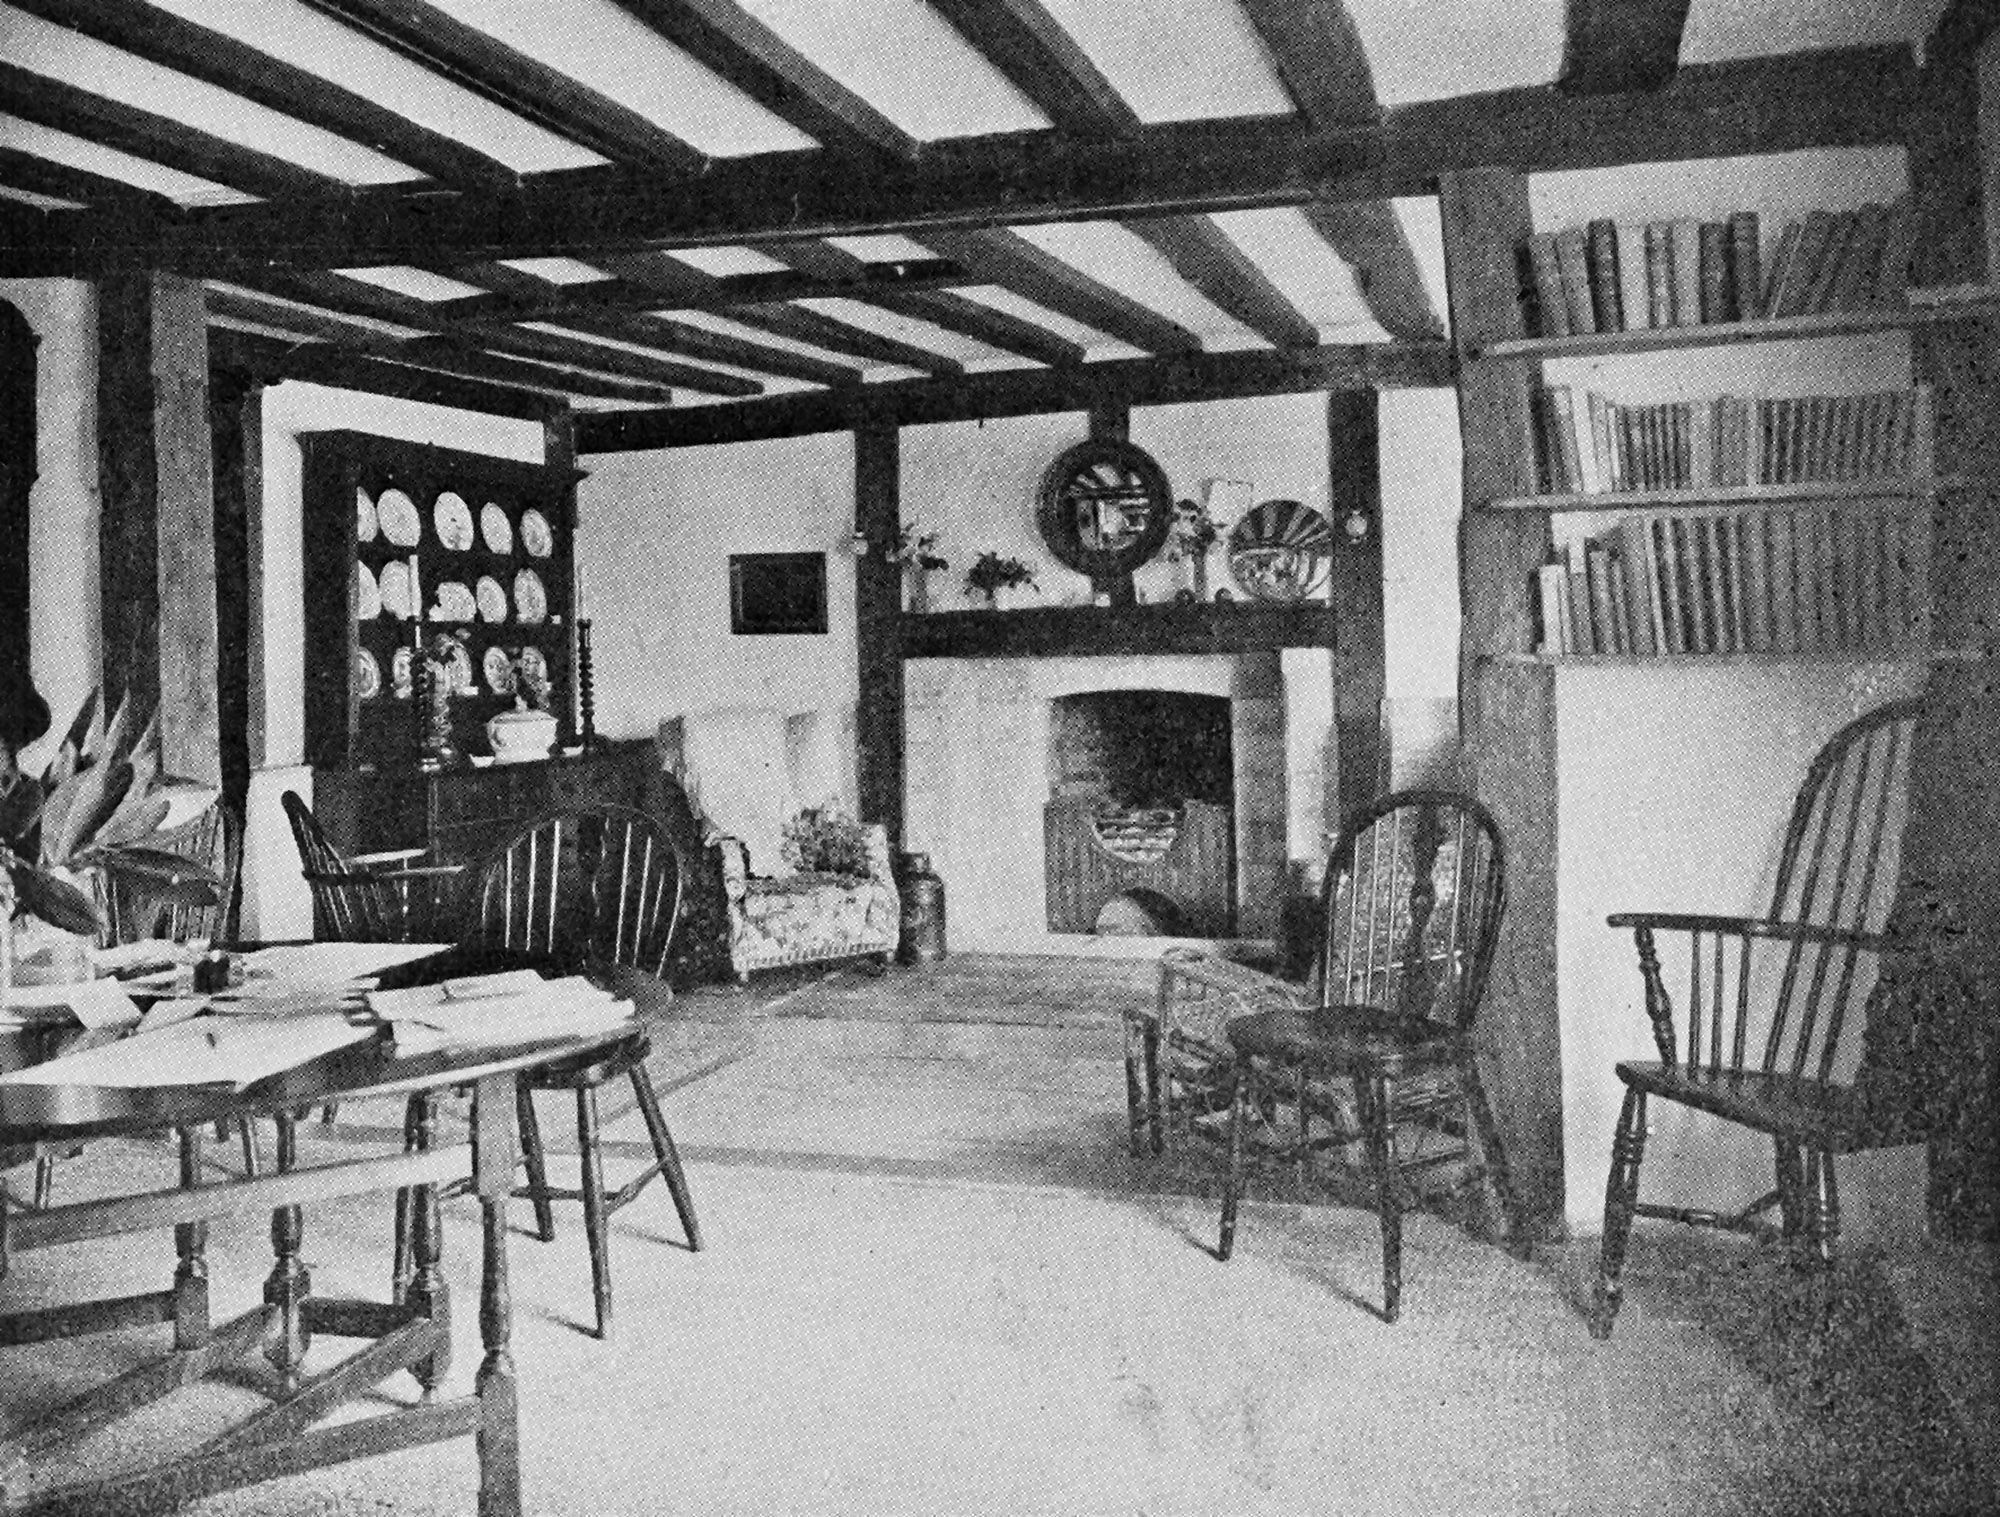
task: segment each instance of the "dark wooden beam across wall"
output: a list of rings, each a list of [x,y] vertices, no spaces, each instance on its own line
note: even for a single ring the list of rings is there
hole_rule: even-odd
[[[139,265],[218,273],[235,266],[358,267],[443,258],[597,257],[607,249],[710,246],[896,231],[937,249],[939,232],[1117,216],[1174,214],[1431,193],[1440,174],[1498,162],[1526,171],[1581,168],[1899,142],[1917,84],[1912,50],[1897,45],[1742,59],[1682,69],[1670,86],[1645,99],[1566,96],[1542,86],[1391,107],[1377,129],[1322,130],[1293,117],[1153,125],[1128,138],[1089,141],[1040,132],[930,144],[915,164],[863,164],[818,151],[713,161],[696,181],[657,170],[594,169],[539,176],[515,190],[441,197],[433,193],[331,194],[268,205],[209,207],[175,222],[117,209],[66,212],[0,229],[0,276],[69,275]]]
[[[955,657],[1131,656],[1165,654],[1231,654],[1269,651],[1277,647],[1332,647],[1336,635],[1335,616],[1325,604],[1207,603],[1110,607],[1036,607],[1019,611],[936,612],[902,619],[901,648],[904,658]]]
[[[18,149],[0,147],[0,184],[42,195],[76,202],[79,206],[97,203],[143,205],[170,220],[179,215],[178,207],[166,197],[118,179],[44,159]],[[8,205],[9,215],[32,213],[27,205]]]
[[[1376,125],[1382,115],[1363,41],[1342,0],[1239,0],[1243,10],[1269,50],[1279,74],[1302,113],[1317,126],[1341,128]]]
[[[1145,351],[1163,354],[1197,353],[1202,348],[1198,336],[1135,300],[1095,280],[1016,233],[1003,229],[979,231],[936,230],[925,234],[926,244],[991,282],[1052,311]]]
[[[905,821],[905,719],[901,653],[897,627],[901,618],[902,566],[889,560],[901,527],[899,437],[894,427],[869,427],[855,435],[855,531],[868,544],[868,552],[855,558],[857,671],[860,698],[857,708],[858,801],[862,818],[885,826],[894,847],[901,847]]]
[[[264,670],[261,629],[262,415],[262,382],[246,371],[210,366],[208,399],[213,465],[216,621],[218,638],[217,701],[220,768],[224,802],[242,816],[246,804],[250,774],[265,762],[262,691]],[[232,922],[215,935],[234,935]]]
[[[1677,71],[1690,0],[1567,0],[1567,20],[1563,62],[1556,88],[1571,95],[1655,92],[1671,82]]]
[[[29,541],[31,491],[38,472],[37,435],[37,350],[40,338],[20,311],[10,303],[0,299],[0,678],[27,673],[29,667],[32,587]]]
[[[1327,399],[1329,490],[1335,531],[1330,573],[1330,600],[1337,629],[1334,644],[1333,695],[1337,762],[1334,787],[1326,812],[1327,827],[1379,793],[1386,755],[1382,750],[1382,717],[1386,685],[1378,395],[1374,390],[1331,393]]]
[[[1314,346],[1320,338],[1316,326],[1304,317],[1260,267],[1205,216],[1186,215],[1133,220],[1127,228],[1166,258],[1180,277],[1221,310],[1270,343],[1281,348]]]
[[[1442,343],[1327,347],[1281,353],[1252,350],[1089,363],[1065,370],[1003,370],[975,373],[949,381],[907,381],[866,385],[835,393],[781,396],[759,401],[651,411],[587,415],[579,418],[579,448],[584,454],[718,444],[850,430],[863,425],[911,425],[1093,410],[1108,405],[1152,405],[1346,389],[1449,386],[1456,371],[1450,350]]]
[[[1389,202],[1342,201],[1317,203],[1303,207],[1303,214],[1316,233],[1350,266],[1371,315],[1387,333],[1401,339],[1442,338],[1445,330],[1432,302],[1410,241]]]
[[[1140,124],[1138,115],[1039,0],[929,0],[945,19],[1062,131],[1091,137],[1133,132]]]

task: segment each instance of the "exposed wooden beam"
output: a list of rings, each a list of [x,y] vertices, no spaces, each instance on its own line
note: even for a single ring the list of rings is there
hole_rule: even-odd
[[[955,379],[872,384],[848,392],[774,397],[761,401],[580,417],[578,447],[584,453],[647,450],[805,435],[879,425],[899,426],[1069,412],[1087,413],[1112,403],[1134,406],[1358,388],[1449,386],[1455,373],[1453,357],[1443,342],[1389,346],[1324,346],[1310,350],[1201,353],[1162,358],[1101,361],[1064,369],[987,371]]]
[[[731,0],[615,0],[622,7],[669,42],[786,121],[829,148],[908,161],[918,157],[918,142],[811,62]]]
[[[1095,281],[1010,230],[926,232],[926,243],[985,279],[1042,306],[1148,352],[1167,354],[1197,352],[1201,347],[1198,336],[1125,295]]]
[[[930,0],[930,4],[1061,131],[1089,136],[1129,133],[1140,125],[1137,114],[1039,0]]]
[[[1319,128],[1348,128],[1376,125],[1383,117],[1362,39],[1342,0],[1239,0],[1239,4],[1270,52],[1274,66],[1301,112]]]
[[[1392,107],[1377,131],[1355,133],[1308,128],[1292,118],[1150,126],[1131,139],[1084,143],[1041,132],[929,146],[917,166],[891,170],[800,154],[715,162],[697,182],[632,172],[538,177],[518,190],[477,195],[324,196],[279,206],[209,207],[177,224],[115,209],[52,213],[41,221],[0,227],[0,276],[73,275],[146,264],[220,273],[234,265],[344,267],[403,263],[427,257],[506,258],[568,254],[603,264],[603,250],[706,246],[897,231],[938,249],[940,234],[1013,224],[1275,206],[1432,193],[1439,174],[1493,164],[1540,171],[1782,152],[1804,148],[1900,144],[1918,79],[1910,49],[1899,45],[1753,58],[1687,68],[1639,109],[1623,97],[1567,97],[1546,86]]]
[[[676,177],[700,172],[705,156],[644,116],[579,83],[576,79],[517,51],[422,0],[302,0],[306,4],[488,100],[616,163],[646,167]]]
[[[720,314],[739,306],[818,298],[874,299],[882,292],[925,291],[972,282],[966,272],[948,259],[928,259],[896,263],[856,263],[859,274],[827,279],[799,271],[777,271],[715,277],[704,282],[677,285],[673,302],[678,309],[711,310]],[[544,282],[540,292],[487,293],[432,303],[435,314],[448,321],[490,319],[557,319],[584,310],[654,310],[662,305],[661,290],[614,278],[558,284]],[[469,266],[446,261],[439,264],[442,273]]]
[[[1678,71],[1681,45],[1690,0],[1567,0],[1565,48],[1557,89],[1573,95],[1655,92],[1669,83]]]
[[[10,0],[20,9],[372,148],[448,185],[513,183],[518,177],[507,165],[457,140],[427,129],[383,104],[218,32],[148,5],[133,5],[124,0]]]
[[[725,335],[655,315],[606,311],[573,313],[550,319],[553,323],[575,331],[644,345],[680,356],[831,387],[858,385],[863,378],[858,368],[819,359],[784,348]]]
[[[179,207],[166,197],[123,180],[77,168],[11,148],[0,148],[0,184],[81,204],[102,203],[144,205],[170,219],[179,215]]]
[[[366,393],[420,401],[466,411],[537,420],[563,404],[541,393],[401,366],[344,350],[315,345],[303,348],[261,335],[211,325],[209,336],[211,363],[271,381],[298,379]]]
[[[555,364],[637,380],[647,384],[693,390],[707,394],[742,398],[762,394],[762,385],[753,380],[681,363],[659,356],[612,347],[602,342],[566,337],[556,333],[515,326],[495,326],[478,333],[477,345],[494,352],[506,353],[543,363]],[[465,345],[468,340],[464,335],[423,340]]]
[[[223,139],[162,116],[8,63],[0,62],[0,97],[9,113],[217,184],[265,197],[317,196],[335,187],[336,182],[291,162]]]
[[[1206,217],[1192,215],[1139,219],[1128,223],[1128,229],[1168,259],[1176,273],[1220,309],[1277,347],[1313,346],[1319,341],[1318,331],[1248,256]]]
[[[1302,210],[1310,225],[1352,269],[1370,313],[1384,330],[1401,340],[1442,337],[1444,328],[1425,285],[1412,246],[1392,207],[1385,202],[1341,202],[1311,204]]]

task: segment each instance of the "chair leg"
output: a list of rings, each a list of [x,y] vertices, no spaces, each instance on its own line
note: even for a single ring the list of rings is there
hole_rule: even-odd
[[[1833,1153],[1809,1148],[1804,1157],[1804,1266],[1817,1271],[1831,1271],[1836,1263],[1840,1228],[1840,1211]]]
[[[1621,1299],[1621,1277],[1629,1234],[1637,1203],[1640,1169],[1644,1154],[1646,1101],[1645,1092],[1629,1087],[1624,1096],[1614,1142],[1607,1187],[1599,1273],[1590,1328],[1593,1338],[1609,1339]]]
[[[1488,1240],[1512,1251],[1515,1241],[1515,1211],[1511,1179],[1502,1142],[1474,1060],[1468,1059],[1460,1074],[1466,1107],[1467,1141],[1472,1158],[1479,1167],[1479,1203]]]
[[[1801,1153],[1798,1145],[1778,1138],[1775,1142],[1775,1173],[1780,1212],[1781,1239],[1788,1259],[1794,1262],[1804,1224],[1804,1179]]]
[[[681,1223],[691,1251],[699,1251],[702,1245],[690,1188],[682,1163],[660,1107],[650,1076],[642,1066],[632,1070],[630,1076],[635,1096],[653,1144],[656,1157]]]
[[[1402,1235],[1398,1169],[1392,1105],[1393,1083],[1383,1075],[1356,1076],[1357,1095],[1360,1099],[1370,1164],[1375,1172],[1377,1209],[1382,1241],[1383,1313],[1386,1321],[1393,1324],[1399,1316],[1402,1266]]]
[[[1134,1159],[1144,1157],[1146,1142],[1146,1088],[1144,1070],[1145,1058],[1142,1029],[1129,1017],[1124,1022],[1124,1059],[1126,1090],[1128,1105],[1128,1142],[1131,1155]]]
[[[1246,1123],[1246,1110],[1251,1101],[1252,1075],[1247,1059],[1239,1058],[1232,1061],[1225,1086],[1229,1111],[1228,1151],[1217,1254],[1220,1260],[1227,1261],[1232,1254],[1242,1180],[1244,1127]]]
[[[406,1303],[415,1272],[413,1237],[417,1194],[412,1187],[402,1187],[395,1194],[391,1300],[398,1305]],[[427,1114],[425,1108],[428,1097],[423,1092],[410,1096],[406,1107],[404,1129],[404,1153],[413,1153],[421,1146]]]
[[[595,1090],[587,1087],[577,1090],[578,1139],[581,1174],[581,1193],[592,1272],[597,1338],[607,1338],[611,1327],[612,1307],[607,1210],[599,1132],[599,1116]]]
[[[32,1206],[38,1210],[47,1210],[52,1198],[55,1167],[55,1155],[47,1153],[37,1156],[32,1195]]]
[[[536,1234],[540,1241],[551,1242],[555,1237],[555,1225],[546,1168],[546,1155],[530,1088],[525,1082],[516,1080],[517,1123],[519,1128],[521,1148],[528,1179],[528,1188],[536,1224]]]
[[[239,1133],[246,1177],[255,1178],[261,1174],[262,1168],[259,1140],[254,1119],[246,1117],[239,1120]]]

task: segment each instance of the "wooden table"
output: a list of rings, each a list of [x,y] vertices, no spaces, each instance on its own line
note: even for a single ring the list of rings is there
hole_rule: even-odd
[[[521,1511],[515,1378],[511,1357],[505,1211],[514,1172],[515,1074],[630,1035],[618,1032],[525,1047],[394,1057],[381,1038],[343,1049],[238,1091],[192,1086],[138,1089],[0,1084],[0,1147],[176,1132],[179,1144],[179,1188],[9,1214],[0,1191],[0,1283],[11,1252],[174,1226],[178,1264],[171,1288],[152,1293],[0,1315],[0,1348],[148,1324],[172,1324],[173,1349],[0,1438],[0,1512],[91,1517],[169,1511],[197,1497],[341,1461],[472,1433],[478,1450],[480,1517],[514,1517]],[[36,1481],[37,1461],[259,1348],[279,1374],[272,1404],[178,1459],[109,1480],[51,1488]],[[304,1202],[392,1190],[412,1223],[414,1277],[397,1282],[387,1302],[316,1297],[300,1255]],[[430,1100],[414,1100],[406,1152],[299,1168],[295,1138],[298,1116],[325,1103],[382,1095],[418,1097],[465,1085],[474,1091],[470,1143],[434,1144]],[[483,1266],[479,1322],[484,1354],[471,1396],[438,1400],[451,1350],[437,1186],[469,1172],[483,1213]],[[265,1305],[221,1326],[210,1326],[206,1222],[222,1215],[269,1211],[275,1264],[264,1286]],[[214,1123],[273,1118],[278,1128],[277,1173],[205,1184],[201,1172],[202,1133]],[[315,1425],[340,1405],[403,1368],[423,1387],[423,1404],[324,1427]],[[304,1379],[302,1364],[314,1333],[373,1340],[324,1374]]]

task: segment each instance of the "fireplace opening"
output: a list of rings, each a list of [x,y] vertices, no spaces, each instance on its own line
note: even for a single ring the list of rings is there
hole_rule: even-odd
[[[1045,810],[1048,923],[1056,932],[1225,936],[1235,930],[1232,705],[1226,697],[1157,690],[1117,690],[1063,696],[1051,702],[1051,797]]]

